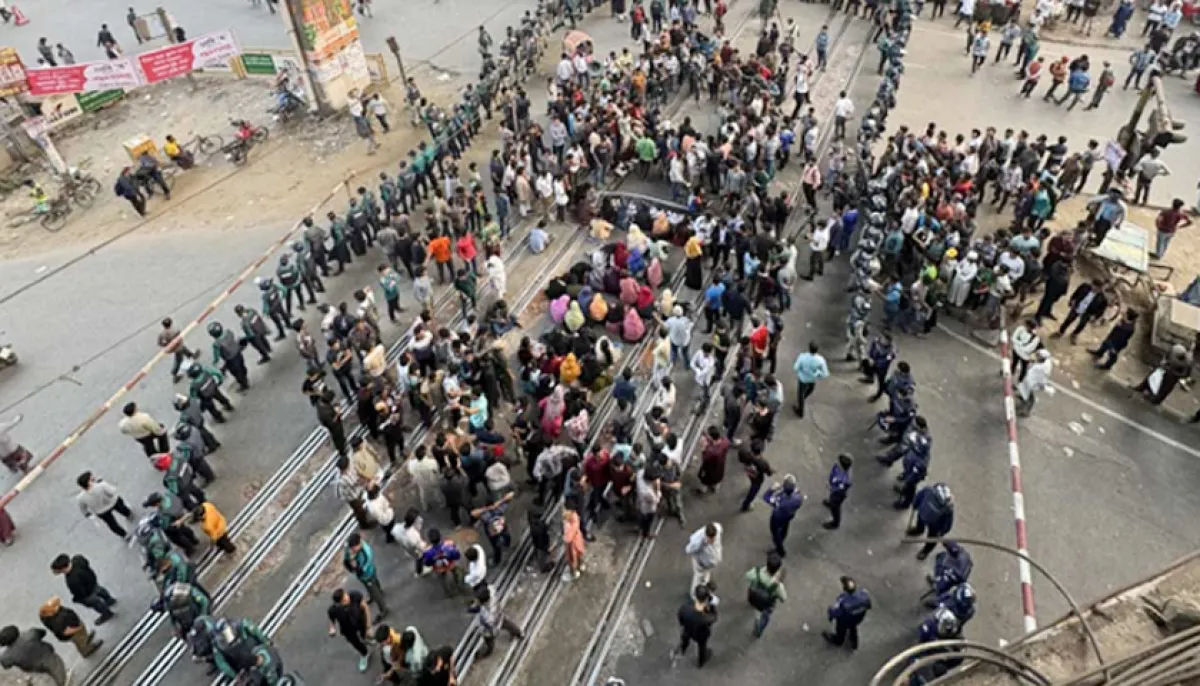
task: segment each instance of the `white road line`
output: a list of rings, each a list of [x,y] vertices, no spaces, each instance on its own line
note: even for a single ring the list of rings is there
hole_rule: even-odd
[[[1135,421],[1114,410],[1052,380],[1051,385],[1058,391],[1074,399],[1107,416],[1141,432],[1163,443],[1195,457],[1200,459],[1200,451],[1168,436],[1152,428]],[[1001,356],[966,337],[939,324],[937,328],[954,339],[987,356],[997,359]]]

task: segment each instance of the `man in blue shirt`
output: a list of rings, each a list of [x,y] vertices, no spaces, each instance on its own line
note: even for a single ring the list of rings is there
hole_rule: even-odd
[[[546,220],[541,220],[530,232],[528,239],[528,245],[530,250],[535,254],[539,254],[543,252],[552,239],[546,230]]]
[[[799,417],[803,419],[805,412],[805,402],[808,396],[813,393],[817,381],[827,377],[829,373],[825,358],[819,354],[819,347],[816,342],[810,342],[809,352],[798,355],[792,368],[797,377],[798,385],[796,403],[793,408]]]
[[[822,527],[830,531],[839,528],[841,519],[841,508],[852,485],[851,472],[853,461],[850,455],[844,453],[839,455],[830,472],[828,481],[829,493],[827,498],[823,503],[829,511],[831,516],[830,521],[823,523]]]
[[[714,276],[713,282],[705,291],[705,315],[707,328],[704,334],[711,334],[720,316],[723,298],[726,290],[726,286],[719,276]]]

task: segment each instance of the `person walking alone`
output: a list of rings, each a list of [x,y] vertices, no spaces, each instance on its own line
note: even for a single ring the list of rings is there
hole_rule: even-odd
[[[105,522],[112,532],[123,539],[127,539],[130,534],[117,522],[115,513],[119,513],[132,523],[134,520],[132,512],[119,493],[113,485],[96,478],[91,471],[81,473],[76,481],[81,491],[76,497],[79,508],[85,517],[97,517]]]
[[[756,639],[761,636],[769,622],[776,605],[786,601],[786,590],[782,581],[783,574],[782,559],[776,552],[769,552],[767,556],[766,565],[751,568],[744,576],[748,584],[747,599],[750,605],[759,613],[756,619],[753,632]]]
[[[341,635],[359,653],[358,672],[366,672],[370,663],[370,650],[366,643],[367,637],[372,635],[371,611],[361,593],[337,588],[332,595],[332,603],[327,612],[329,622],[328,633],[330,637]]]
[[[810,342],[808,351],[797,356],[792,369],[796,375],[798,384],[796,401],[793,408],[798,417],[803,418],[805,414],[805,403],[808,397],[814,392],[816,383],[829,375],[827,363],[824,357],[819,354],[819,347],[816,342]]]
[[[711,651],[707,646],[712,634],[712,628],[718,619],[717,607],[708,586],[700,586],[692,589],[692,599],[679,608],[677,618],[681,628],[681,636],[678,650],[672,655],[673,659],[686,654],[688,648],[693,641],[697,644],[698,653],[697,666],[701,669],[711,657]]]
[[[61,553],[51,562],[51,571],[57,576],[63,576],[73,601],[95,611],[100,615],[95,622],[98,627],[116,616],[110,608],[118,602],[99,582],[87,559],[81,555],[70,556]]]
[[[851,472],[853,461],[851,456],[843,453],[838,456],[837,461],[832,467],[828,480],[829,493],[823,504],[830,512],[831,519],[821,525],[828,530],[834,530],[839,528],[841,521],[841,514],[842,506],[852,485]]]
[[[1111,329],[1099,347],[1088,351],[1096,361],[1094,368],[1107,371],[1115,365],[1119,355],[1128,345],[1134,334],[1139,313],[1129,308],[1122,319]]]
[[[118,425],[121,432],[131,437],[141,445],[144,452],[147,457],[170,451],[166,428],[163,424],[147,413],[140,411],[136,403],[130,402],[125,405],[123,409],[124,418],[120,420]]]

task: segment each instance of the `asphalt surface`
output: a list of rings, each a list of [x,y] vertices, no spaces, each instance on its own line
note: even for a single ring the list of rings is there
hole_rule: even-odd
[[[635,598],[625,622],[633,637],[613,665],[614,672],[637,683],[713,680],[736,676],[776,681],[796,672],[829,673],[828,683],[861,682],[891,653],[912,641],[922,612],[916,601],[927,566],[914,562],[911,547],[899,545],[903,518],[890,509],[890,478],[868,458],[875,451],[863,389],[836,360],[842,348],[844,266],[833,264],[824,279],[799,285],[780,355],[783,366],[812,338],[823,344],[835,373],[814,396],[811,420],[784,417],[768,458],[782,471],[794,472],[810,499],[793,526],[788,582],[790,598],[759,643],[782,642],[776,649],[753,644],[740,574],[761,560],[768,541],[763,513],[734,515],[741,476],[731,469],[720,495],[688,504],[689,529],[665,527]],[[1059,576],[1082,602],[1137,579],[1196,546],[1196,452],[1159,439],[1193,447],[1194,433],[1158,415],[1101,379],[1084,379],[1078,390],[1067,382],[1056,397],[1043,397],[1020,431],[1031,554]],[[5,411],[26,414],[16,434],[38,452],[48,448],[150,356],[159,318],[191,319],[230,276],[277,236],[284,227],[248,227],[238,241],[155,235],[127,238],[72,270],[73,279],[53,279],[0,308],[0,326],[35,341],[19,368],[3,372]],[[30,626],[43,599],[66,590],[46,569],[57,552],[83,553],[91,558],[102,580],[123,603],[119,618],[99,630],[102,638],[118,637],[136,616],[151,587],[135,570],[137,555],[79,517],[72,500],[75,474],[89,467],[118,484],[131,502],[157,486],[157,476],[144,463],[139,447],[116,432],[114,415],[10,508],[19,529],[18,544],[7,551],[6,580],[12,592],[2,620]],[[959,499],[957,533],[1010,544],[1013,535],[998,367],[994,357],[941,332],[923,340],[900,337],[901,356],[915,368],[922,414],[930,418],[935,444],[931,479],[947,481]],[[228,516],[312,429],[311,411],[298,391],[302,368],[289,341],[273,364],[251,371],[253,388],[219,435],[227,447],[213,459],[220,478],[209,493]],[[920,128],[933,119],[951,130],[1006,124],[1030,113],[998,99],[1010,83],[1000,75],[970,81],[946,21],[917,31],[899,109],[890,122]],[[676,634],[673,619],[688,579],[681,538],[708,518],[726,525],[726,559],[717,577],[725,603],[715,639],[716,659],[699,674],[688,661],[673,667],[666,654]],[[966,634],[989,642],[1015,636],[1021,627],[1015,560],[979,551],[974,580],[981,605]],[[279,639],[285,658],[311,678],[353,672],[353,655],[340,641],[323,641],[324,593],[304,606]],[[863,628],[863,647],[856,658],[828,648],[816,635],[842,573],[851,573],[872,591],[877,607]],[[276,565],[237,600],[250,616],[270,605],[291,568],[338,510],[330,493],[294,532]],[[467,619],[453,612],[426,612],[427,584],[399,577],[389,583],[395,622],[418,625],[430,645],[455,641]],[[859,458],[843,530],[825,533],[818,499],[832,458],[843,449]],[[172,387],[161,368],[133,393],[165,422]],[[592,18],[586,27],[602,49],[623,44],[628,25]],[[1039,619],[1046,622],[1066,609],[1048,584],[1035,580]],[[1039,108],[1029,127],[1072,134],[1084,113],[1047,118]],[[355,270],[334,287],[338,298],[373,280],[372,261],[356,261]],[[226,15],[247,35],[266,12],[233,2]],[[96,2],[75,10],[117,26],[124,8]],[[49,258],[0,265],[6,279],[34,273]],[[448,30],[442,23],[392,21],[386,25],[420,34]],[[948,85],[969,95],[951,107],[931,106]],[[784,14],[819,22],[824,8],[800,5]],[[854,96],[861,106],[877,82],[868,74],[859,79]],[[1120,120],[1116,106],[1085,115]],[[642,618],[655,627],[654,637],[638,638]],[[464,65],[474,56],[472,41],[459,50]],[[1183,161],[1166,157],[1189,186]],[[38,31],[40,6],[28,27],[6,31]],[[456,0],[443,0],[438,16],[456,7]],[[376,6],[375,26],[392,10]],[[1179,110],[1195,104],[1181,96],[1174,101]],[[1092,136],[1114,127],[1105,124],[1086,130]],[[475,19],[449,22],[462,31]],[[199,675],[175,671],[180,683]],[[206,336],[188,342],[207,350]],[[578,602],[567,589],[564,608]],[[257,304],[249,293],[237,300]]]

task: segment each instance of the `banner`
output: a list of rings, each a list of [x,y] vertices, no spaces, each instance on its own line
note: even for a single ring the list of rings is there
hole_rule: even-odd
[[[231,30],[225,30],[204,35],[186,42],[139,54],[137,60],[145,77],[145,83],[154,83],[187,74],[211,64],[225,62],[239,55],[241,51]]]
[[[357,25],[350,0],[300,0],[296,7],[298,15],[299,33],[303,47],[312,61],[319,62],[334,57],[347,45],[358,40]]]
[[[28,69],[27,74],[30,95],[40,96],[120,89],[137,88],[141,83],[137,68],[131,58],[92,62],[56,67]]]
[[[76,98],[83,112],[88,113],[100,110],[118,101],[125,95],[125,91],[116,88],[116,90],[98,91],[76,94]]]
[[[12,48],[0,48],[0,97],[7,97],[27,90],[28,86],[26,82],[26,70],[17,51]]]

